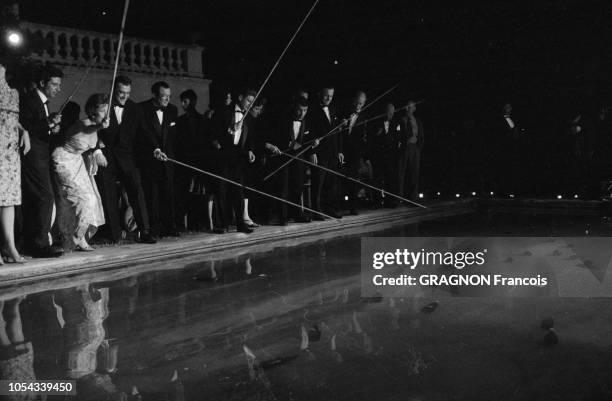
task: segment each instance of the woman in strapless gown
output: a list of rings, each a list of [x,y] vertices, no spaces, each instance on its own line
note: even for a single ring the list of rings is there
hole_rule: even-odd
[[[88,98],[85,109],[88,118],[78,121],[68,129],[62,144],[52,152],[52,162],[55,180],[57,187],[56,195],[57,217],[65,249],[75,249],[81,251],[93,251],[87,240],[93,236],[99,227],[105,223],[101,199],[94,178],[98,166],[106,166],[106,160],[99,149],[95,150],[98,146],[98,140],[97,131],[108,127],[107,111],[108,107],[108,96],[103,94],[94,94]]]

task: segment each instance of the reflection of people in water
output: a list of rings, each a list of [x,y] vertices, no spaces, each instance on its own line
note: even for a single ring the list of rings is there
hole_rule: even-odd
[[[19,307],[22,301],[26,297],[21,297],[6,301],[0,301],[0,378],[3,380],[26,382],[36,380],[33,364],[34,360],[32,344],[24,339],[21,317]],[[21,395],[10,396],[8,400],[34,400],[38,399],[34,395],[20,394]]]
[[[98,353],[105,336],[103,323],[108,315],[108,302],[109,296],[107,288],[97,289],[89,285],[64,290],[60,290],[55,293],[55,302],[61,309],[62,317],[65,323],[63,328],[64,340],[64,359],[65,375],[67,379],[77,380],[77,391],[81,400],[122,400],[127,399],[125,393],[121,393],[115,386],[108,374],[96,373],[98,369]]]

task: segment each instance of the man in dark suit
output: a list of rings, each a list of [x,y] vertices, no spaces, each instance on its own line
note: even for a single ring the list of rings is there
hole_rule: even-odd
[[[299,151],[306,140],[305,118],[307,114],[309,105],[307,98],[296,98],[290,112],[283,116],[276,131],[265,144],[265,149],[273,155],[279,155],[281,149],[289,149],[289,153],[295,154]],[[292,162],[280,171],[275,178],[274,186],[276,195],[297,204],[301,204],[305,178],[305,164],[300,162]],[[310,218],[300,209],[281,202],[280,207],[280,225],[286,225],[289,218],[293,218],[295,222],[311,222]],[[285,159],[271,157],[267,167],[271,171],[276,170],[281,164],[285,163]]]
[[[239,94],[237,102],[227,107],[221,108],[214,114],[212,124],[215,137],[215,146],[221,154],[222,176],[235,182],[242,184],[244,179],[244,170],[247,163],[253,163],[255,159],[253,139],[249,134],[249,124],[245,124],[246,113],[253,103],[256,93],[252,90],[244,90]],[[250,234],[254,230],[246,225],[244,219],[244,193],[242,187],[226,182],[220,182],[219,204],[222,223],[221,228],[226,230],[231,220],[231,210],[233,210],[236,221],[237,231]]]
[[[367,157],[371,161],[372,165],[375,186],[391,193],[397,193],[397,188],[398,181],[397,174],[398,152],[398,141],[401,128],[398,120],[394,117],[395,113],[395,107],[393,103],[388,103],[385,107],[385,119],[370,126],[368,136],[368,148]],[[387,195],[384,196],[384,204],[382,201],[382,195],[379,191],[375,191],[374,196],[374,206],[395,207],[397,203],[394,198]]]
[[[341,133],[342,137],[341,144],[345,170],[348,176],[359,180],[359,170],[360,164],[364,157],[367,135],[367,125],[364,123],[365,119],[360,113],[365,104],[367,99],[366,94],[362,91],[358,91],[353,98],[347,116],[347,125]],[[357,215],[357,197],[360,186],[352,182],[346,181],[341,183],[345,189],[343,193],[348,195],[348,208],[351,215]]]
[[[307,117],[307,125],[313,138],[317,139],[310,155],[311,162],[336,171],[343,162],[342,145],[342,136],[339,132],[324,139],[322,139],[334,129],[339,130],[340,121],[331,105],[334,95],[334,87],[323,87],[319,93],[317,104],[311,107]],[[336,176],[332,175],[321,169],[312,168],[312,183],[314,208],[335,218],[341,218],[337,211],[338,197],[338,182]],[[323,220],[321,216],[315,215],[314,220]]]
[[[137,135],[136,148],[136,159],[142,175],[143,187],[151,224],[152,235],[179,237],[175,221],[174,177],[174,164],[166,163],[167,157],[174,157],[174,147],[176,124],[178,113],[177,108],[170,103],[171,90],[168,83],[161,81],[154,83],[151,89],[153,97],[149,100],[139,104],[143,115],[143,121],[142,128]]]
[[[23,219],[25,244],[27,253],[34,257],[56,257],[64,254],[61,246],[51,245],[49,240],[55,199],[51,178],[50,153],[50,146],[53,136],[60,131],[61,115],[50,113],[48,105],[48,100],[55,97],[61,89],[62,71],[52,66],[45,66],[42,71],[36,89],[20,97],[20,122],[29,133],[31,142],[31,150],[22,159]]]
[[[142,111],[138,105],[129,99],[131,92],[131,80],[126,76],[118,76],[115,81],[112,107],[110,111],[110,123],[109,128],[100,130],[98,134],[100,140],[103,145],[102,151],[108,162],[107,167],[100,167],[96,180],[102,196],[103,205],[108,225],[110,238],[114,242],[118,242],[121,237],[120,219],[118,206],[117,179],[121,182],[127,193],[140,233],[140,242],[152,244],[156,242],[150,232],[149,218],[140,173],[136,165],[133,152],[135,138],[143,123]]]
[[[406,114],[400,120],[399,156],[398,169],[399,178],[398,181],[398,195],[416,201],[419,182],[420,170],[420,162],[421,154],[424,142],[424,131],[422,122],[414,114],[416,110],[416,102],[410,99],[406,105]]]

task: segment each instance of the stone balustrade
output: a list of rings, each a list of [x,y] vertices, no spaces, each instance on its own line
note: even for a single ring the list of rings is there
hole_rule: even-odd
[[[21,26],[27,32],[29,37],[47,44],[41,53],[32,53],[33,58],[65,66],[82,66],[89,65],[95,59],[95,67],[103,69],[112,69],[114,65],[118,39],[118,35],[107,34],[98,32],[79,30],[28,22],[22,22]],[[196,45],[184,45],[130,37],[124,37],[123,51],[120,60],[120,70],[128,72],[132,71],[148,74],[179,76],[198,78],[204,78],[203,63],[203,57],[204,48]]]

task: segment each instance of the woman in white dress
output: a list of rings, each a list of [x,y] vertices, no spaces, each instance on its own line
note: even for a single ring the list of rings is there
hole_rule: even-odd
[[[52,162],[57,189],[56,194],[57,215],[60,231],[62,235],[65,249],[75,249],[81,251],[93,251],[92,247],[86,241],[93,236],[99,227],[105,223],[101,199],[94,178],[98,166],[106,166],[107,162],[99,149],[95,150],[98,146],[98,140],[97,131],[108,127],[109,121],[107,116],[108,104],[108,95],[100,94],[95,94],[89,97],[85,107],[88,118],[78,121],[67,130],[63,143],[52,152]]]

